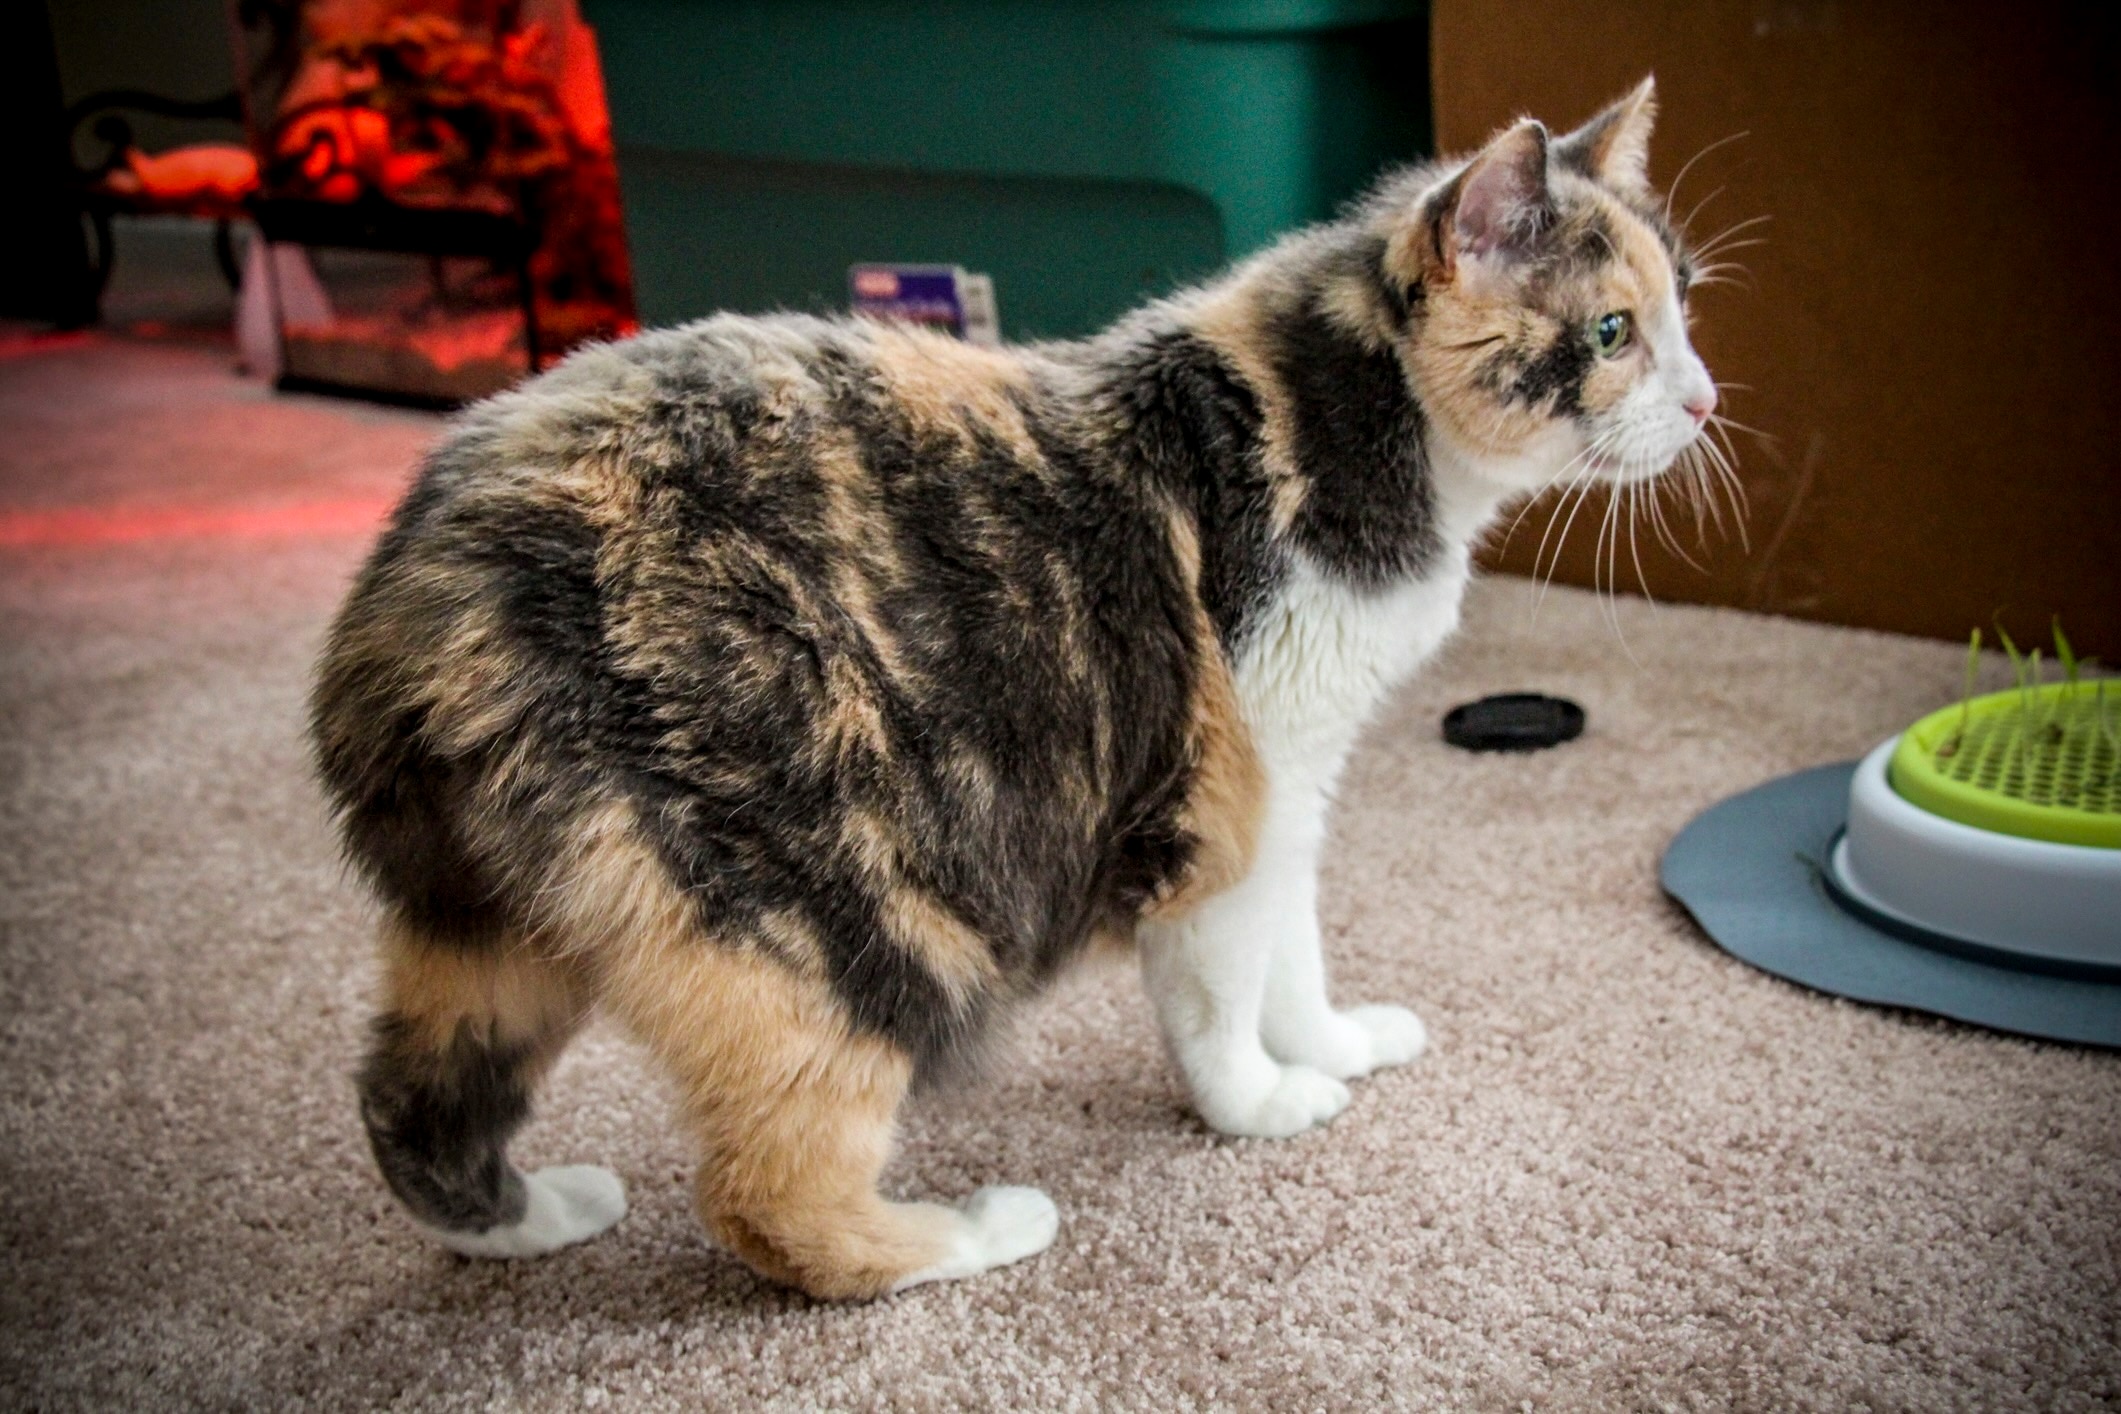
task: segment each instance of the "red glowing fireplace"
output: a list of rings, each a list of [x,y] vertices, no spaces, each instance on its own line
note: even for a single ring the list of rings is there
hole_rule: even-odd
[[[570,0],[236,0],[239,78],[261,176],[251,210],[268,250],[250,263],[266,292],[282,387],[332,389],[418,402],[454,404],[505,388],[585,340],[616,337],[635,327],[628,264],[595,39]]]

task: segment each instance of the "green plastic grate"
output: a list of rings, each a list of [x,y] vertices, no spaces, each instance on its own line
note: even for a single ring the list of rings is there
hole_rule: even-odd
[[[1991,831],[2062,843],[2121,848],[2121,689],[2121,684],[2078,682],[2010,690],[1975,699],[1929,715],[1908,729],[1893,756],[1889,776],[1897,793],[1931,813]]]

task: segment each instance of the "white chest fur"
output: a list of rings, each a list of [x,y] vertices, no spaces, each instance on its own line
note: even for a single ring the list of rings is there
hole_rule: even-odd
[[[1288,1135],[1331,1116],[1349,1101],[1344,1079],[1412,1059],[1426,1046],[1426,1029],[1410,1011],[1390,1005],[1336,1011],[1328,1000],[1317,916],[1317,871],[1334,784],[1360,731],[1392,690],[1438,649],[1456,628],[1470,573],[1471,545],[1507,491],[1499,488],[1453,498],[1439,483],[1439,552],[1417,578],[1367,591],[1300,559],[1238,653],[1235,674],[1240,701],[1266,771],[1267,789],[1251,871],[1184,920],[1144,922],[1139,931],[1144,980],[1170,1048],[1207,1122],[1227,1134]]]
[[[1498,495],[1446,499],[1439,522],[1444,549],[1420,576],[1377,590],[1363,590],[1330,575],[1301,558],[1240,653],[1234,669],[1240,697],[1276,796],[1293,787],[1328,792],[1359,732],[1391,692],[1438,649],[1456,629],[1470,574],[1471,544],[1493,515]]]
[[[1389,693],[1438,648],[1456,628],[1469,575],[1466,552],[1461,547],[1423,578],[1375,591],[1361,591],[1300,561],[1241,653],[1235,674],[1241,701],[1270,776],[1277,781],[1292,775],[1327,789],[1358,733]]]

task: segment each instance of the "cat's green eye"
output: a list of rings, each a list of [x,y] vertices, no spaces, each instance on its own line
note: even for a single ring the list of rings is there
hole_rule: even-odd
[[[1628,314],[1622,310],[1604,314],[1593,327],[1593,341],[1600,355],[1606,357],[1614,356],[1628,344],[1631,334],[1631,322]]]

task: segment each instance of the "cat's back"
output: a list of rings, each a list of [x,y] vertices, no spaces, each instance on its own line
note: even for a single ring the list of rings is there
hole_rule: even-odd
[[[1065,480],[1081,478],[1086,462],[1066,394],[1054,391],[1055,364],[1036,350],[981,349],[924,329],[798,315],[720,316],[580,351],[557,368],[465,412],[430,458],[373,558],[371,569],[457,554],[470,542],[549,537],[558,518],[579,520],[611,548],[655,528],[701,535],[736,534],[807,559],[830,549],[883,553],[920,516],[923,538],[943,542],[962,529],[963,549],[986,558],[1006,557],[1006,522],[1040,520],[1051,537],[1071,530],[1060,518],[1082,498]],[[955,507],[969,508],[978,524],[950,525]]]
[[[1029,956],[1077,934],[1115,822],[1155,814],[1182,770],[1199,623],[1165,506],[1085,450],[1037,352],[986,351],[923,332],[837,320],[723,317],[580,353],[553,372],[469,411],[435,453],[366,567],[333,631],[312,703],[319,762],[356,858],[390,895],[507,897],[512,887],[485,874],[565,853],[570,830],[614,801],[639,818],[698,900],[733,912],[806,891],[820,860],[863,858],[886,821],[894,850],[932,859],[941,889],[999,947]]]
[[[998,537],[955,524],[954,508],[989,509],[1052,481],[1053,466],[1028,425],[1025,406],[1040,396],[1029,366],[1013,353],[977,349],[929,332],[798,315],[720,316],[580,351],[555,369],[465,411],[429,457],[368,562],[340,620],[340,638],[363,622],[391,621],[400,655],[423,657],[419,619],[431,636],[485,608],[531,633],[569,605],[566,590],[587,590],[586,575],[611,592],[666,577],[688,560],[700,578],[745,579],[744,563],[772,561],[801,579],[848,581],[849,566],[887,572],[916,515],[923,523],[910,538],[994,557]]]

